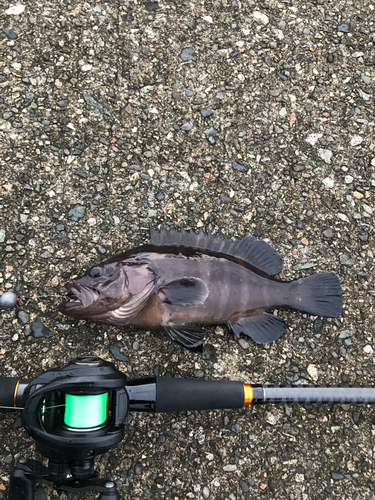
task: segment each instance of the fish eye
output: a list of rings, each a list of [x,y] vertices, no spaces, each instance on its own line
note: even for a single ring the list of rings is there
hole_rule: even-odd
[[[90,271],[90,276],[94,278],[102,276],[103,273],[103,269],[100,267],[93,267]]]

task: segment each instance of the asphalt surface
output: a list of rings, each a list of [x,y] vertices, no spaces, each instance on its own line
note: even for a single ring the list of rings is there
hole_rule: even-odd
[[[220,379],[226,377],[252,383],[279,384],[374,384],[374,265],[373,226],[375,186],[375,69],[375,9],[372,1],[292,1],[137,1],[69,2],[43,0],[2,6],[0,48],[0,292],[15,290],[21,299],[17,308],[0,311],[0,374],[29,378],[82,354],[95,354],[112,361],[131,377],[154,374]],[[373,499],[375,494],[374,463],[375,417],[370,406],[308,406],[303,407],[273,406],[231,411],[161,415],[134,414],[127,421],[125,441],[96,461],[100,475],[115,480],[124,499],[158,498],[167,499],[209,498],[237,500],[250,498],[309,499]],[[76,322],[57,313],[67,279],[97,261],[147,241],[149,223],[211,231],[224,237],[258,236],[277,248],[285,261],[280,279],[291,280],[314,272],[335,271],[343,282],[344,312],[339,319],[325,320],[287,311],[277,311],[288,323],[288,331],[271,346],[255,345],[250,339],[236,340],[226,327],[206,327],[205,356],[194,355],[173,344],[165,334]],[[8,415],[0,417],[0,498],[6,498],[11,470],[19,457],[36,457],[32,439]],[[48,489],[38,491],[38,498],[66,498]]]

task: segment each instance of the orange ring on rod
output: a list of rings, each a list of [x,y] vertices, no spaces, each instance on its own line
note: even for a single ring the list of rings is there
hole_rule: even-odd
[[[16,407],[16,398],[18,389],[21,379],[19,379],[16,385],[14,392],[14,407]]]
[[[253,389],[251,385],[249,384],[243,384],[244,390],[244,405],[251,405],[251,404],[253,400]]]

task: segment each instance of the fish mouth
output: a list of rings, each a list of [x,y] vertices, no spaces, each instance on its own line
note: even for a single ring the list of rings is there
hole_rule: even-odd
[[[65,286],[68,292],[68,298],[71,298],[71,300],[63,302],[59,307],[60,312],[69,314],[76,310],[86,309],[98,302],[99,298],[99,293],[91,288],[85,286],[78,283],[73,282],[69,282],[65,284]]]

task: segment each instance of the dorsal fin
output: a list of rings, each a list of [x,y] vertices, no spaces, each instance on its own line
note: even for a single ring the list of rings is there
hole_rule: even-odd
[[[233,241],[215,236],[210,233],[204,234],[201,228],[199,234],[181,229],[180,231],[173,229],[169,230],[161,226],[159,232],[150,224],[150,238],[149,243],[158,246],[179,246],[211,251],[229,255],[240,259],[255,267],[271,276],[279,273],[282,269],[282,259],[278,252],[264,241],[259,240],[254,237],[246,236],[240,240]]]

